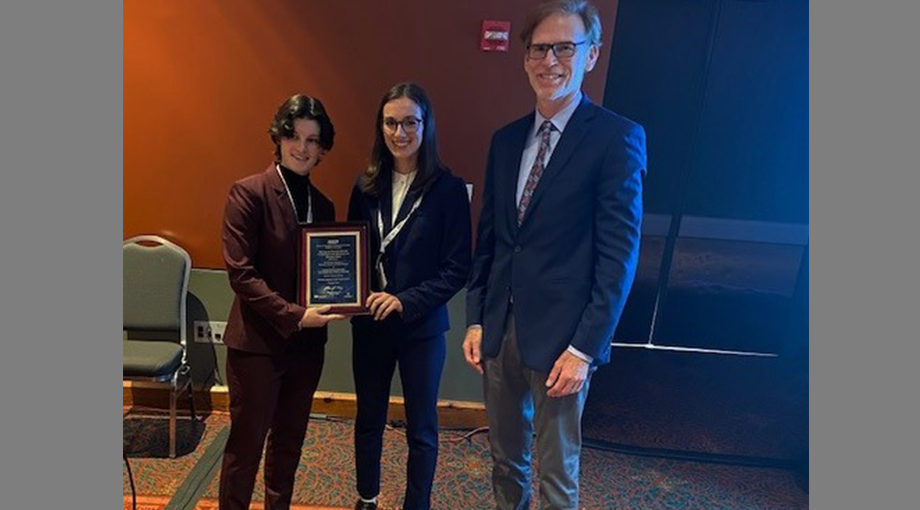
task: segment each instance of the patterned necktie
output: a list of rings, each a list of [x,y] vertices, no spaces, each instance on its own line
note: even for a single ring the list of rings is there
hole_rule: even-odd
[[[549,148],[551,132],[557,128],[548,120],[542,123],[538,133],[541,137],[539,149],[530,173],[526,181],[518,207],[517,214],[517,220],[519,226],[521,224],[535,189],[542,175],[544,168],[544,160]]]

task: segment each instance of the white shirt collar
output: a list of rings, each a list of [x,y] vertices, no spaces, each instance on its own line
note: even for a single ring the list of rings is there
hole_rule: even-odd
[[[532,137],[536,135],[540,127],[545,120],[550,120],[558,131],[562,133],[577,108],[581,103],[583,96],[582,92],[578,91],[576,97],[567,105],[563,109],[556,113],[553,117],[548,119],[540,114],[539,109],[535,109],[535,122],[531,132]]]
[[[408,174],[404,174],[394,171],[392,173],[393,178],[393,182],[400,182],[408,180],[413,180],[418,170],[414,170]]]

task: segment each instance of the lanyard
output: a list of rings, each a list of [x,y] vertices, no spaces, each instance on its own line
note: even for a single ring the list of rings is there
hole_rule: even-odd
[[[384,225],[381,210],[378,206],[377,217],[377,226],[381,241],[380,251],[377,257],[376,264],[380,280],[381,290],[385,290],[387,283],[383,261],[383,257],[386,249],[396,237],[416,210],[420,205],[422,201],[423,195],[420,195],[413,204],[407,216],[393,227],[384,238],[383,233]]]
[[[299,220],[299,216],[296,205],[292,197],[292,195],[287,183],[280,169],[279,165],[276,164],[276,170],[283,183],[295,215],[295,222],[302,224]],[[308,209],[305,223],[309,224],[313,222],[312,201],[312,185],[308,185]]]

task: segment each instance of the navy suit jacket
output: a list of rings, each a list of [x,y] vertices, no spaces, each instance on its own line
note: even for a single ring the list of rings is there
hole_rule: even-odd
[[[446,303],[466,284],[471,260],[471,242],[472,232],[469,200],[464,181],[445,170],[438,173],[428,187],[421,204],[386,250],[384,264],[388,282],[387,289],[380,289],[375,261],[380,250],[381,239],[377,227],[377,211],[381,210],[386,235],[391,228],[392,206],[392,183],[390,175],[382,176],[382,185],[379,198],[362,192],[358,183],[353,189],[349,205],[348,221],[365,221],[369,223],[370,239],[371,287],[376,291],[384,290],[396,296],[403,305],[403,314],[393,313],[383,322],[376,322],[369,316],[356,316],[351,320],[356,334],[384,334],[406,338],[424,338],[443,333],[450,328]],[[409,190],[396,219],[397,223],[407,216],[420,191]]]
[[[646,167],[645,133],[642,126],[590,102],[585,96],[571,117],[534,192],[521,226],[517,224],[516,190],[520,163],[527,137],[535,122],[534,112],[502,128],[493,135],[487,164],[484,200],[467,297],[467,324],[483,326],[482,354],[488,357],[498,356],[510,301],[523,363],[533,369],[549,373],[556,359],[570,344],[601,364],[609,361],[611,340],[633,281],[637,264],[642,212],[641,189]]]

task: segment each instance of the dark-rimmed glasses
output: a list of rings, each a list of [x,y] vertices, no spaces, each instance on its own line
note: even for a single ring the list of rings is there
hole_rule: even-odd
[[[383,127],[387,132],[394,133],[397,131],[399,126],[402,126],[404,132],[411,134],[417,132],[419,127],[423,120],[415,117],[408,117],[401,120],[397,120],[391,117],[386,117],[383,122]]]
[[[551,48],[556,57],[560,59],[565,59],[573,57],[579,45],[589,43],[589,40],[578,42],[562,42],[550,44],[529,44],[526,48],[526,54],[528,58],[538,60],[544,59]]]

